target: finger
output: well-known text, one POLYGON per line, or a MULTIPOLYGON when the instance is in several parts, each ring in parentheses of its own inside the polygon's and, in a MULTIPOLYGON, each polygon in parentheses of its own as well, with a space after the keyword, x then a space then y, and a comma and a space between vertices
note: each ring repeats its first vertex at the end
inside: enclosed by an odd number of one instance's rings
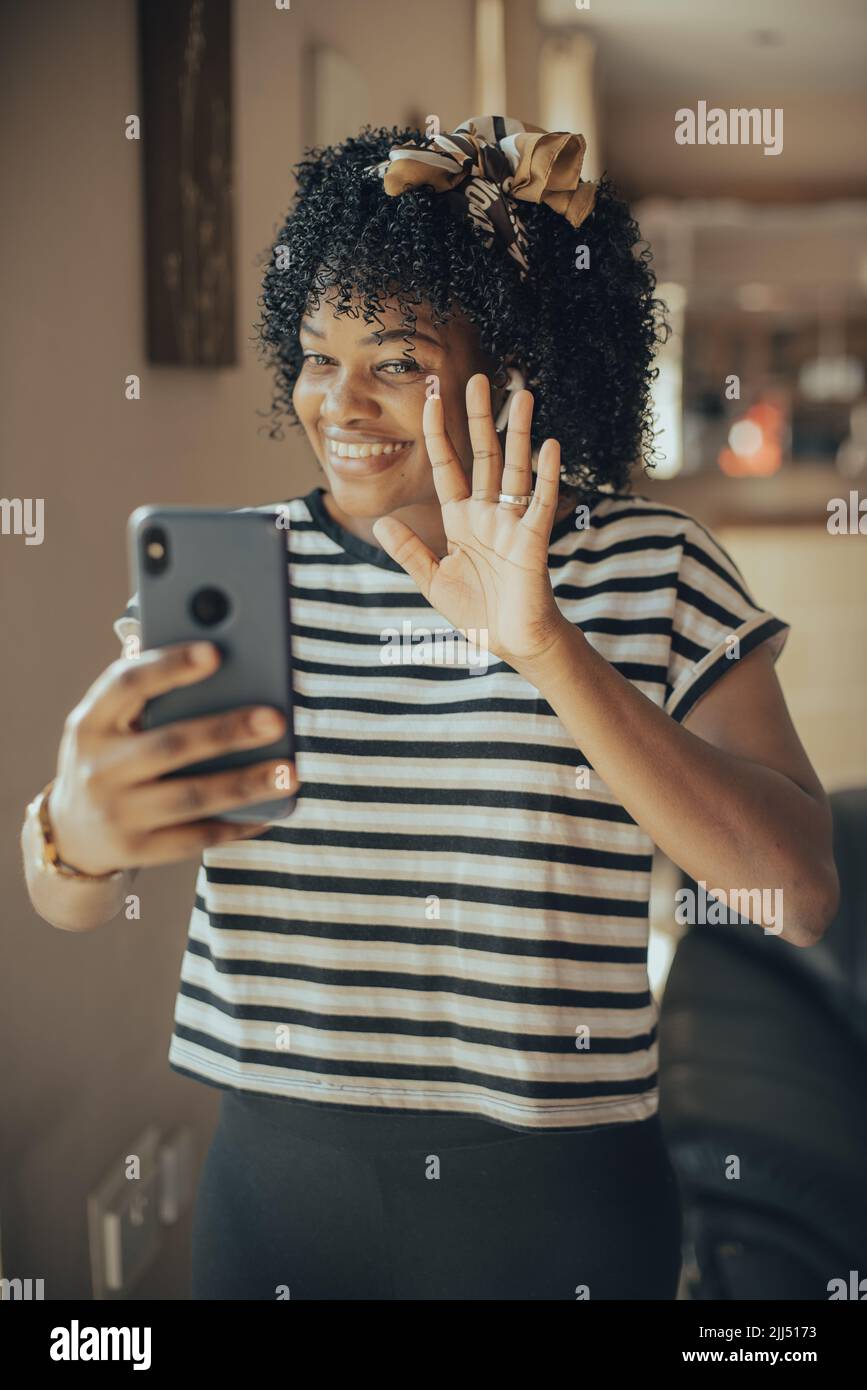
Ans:
POLYGON ((476 374, 469 379, 466 390, 466 402, 469 432, 473 452, 472 495, 474 499, 496 502, 500 488, 500 476, 502 468, 502 456, 492 413, 490 384, 485 374, 476 374))
POLYGON ((380 545, 411 577, 424 597, 428 598, 439 563, 437 557, 409 527, 395 517, 387 516, 378 519, 373 526, 373 533, 380 545))
POLYGON ((148 836, 136 850, 135 855, 136 865, 142 867, 155 866, 199 857, 204 850, 219 845, 252 838, 271 828, 271 822, 263 822, 250 826, 215 820, 204 820, 169 830, 158 831, 148 836))
POLYGON ((423 429, 427 451, 432 466, 435 487, 440 504, 444 506, 452 501, 463 500, 471 494, 465 473, 445 430, 443 405, 440 397, 430 397, 426 400, 423 415, 423 429))
POLYGON ((500 489, 503 493, 522 496, 533 494, 531 433, 534 399, 532 393, 522 389, 512 396, 505 445, 505 462, 500 489))
POLYGON ((204 642, 171 645, 143 652, 136 659, 118 658, 94 683, 75 712, 77 725, 86 732, 115 732, 128 729, 139 716, 148 700, 169 690, 203 680, 218 668, 221 659, 215 644, 204 642))
POLYGON ((138 733, 134 738, 118 739, 116 751, 108 744, 103 761, 103 769, 108 777, 114 777, 128 785, 151 781, 167 773, 194 763, 229 752, 255 748, 274 742, 286 731, 286 719, 278 710, 264 706, 237 709, 218 714, 175 721, 159 728, 138 733))
POLYGON ((540 550, 546 554, 552 527, 559 501, 560 459, 560 445, 555 439, 548 439, 543 442, 539 455, 535 485, 532 500, 520 521, 510 555, 516 563, 528 562, 538 557, 540 550))
POLYGON ((299 787, 293 766, 285 761, 261 762, 219 773, 201 774, 184 778, 172 778, 129 790, 114 817, 122 832, 137 833, 159 830, 217 816, 226 811, 294 795, 299 787))

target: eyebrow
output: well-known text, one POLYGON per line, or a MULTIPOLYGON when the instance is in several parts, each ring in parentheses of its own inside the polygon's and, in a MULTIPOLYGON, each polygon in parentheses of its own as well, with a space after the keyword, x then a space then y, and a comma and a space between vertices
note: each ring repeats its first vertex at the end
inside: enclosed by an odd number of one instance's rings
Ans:
MULTIPOLYGON (((442 347, 441 341, 422 331, 411 331, 403 327, 384 331, 380 334, 369 334, 358 340, 359 345, 378 345, 382 342, 397 339, 420 339, 428 342, 437 347, 442 347)), ((324 339, 326 335, 313 327, 308 320, 302 320, 300 328, 315 338, 324 339)))

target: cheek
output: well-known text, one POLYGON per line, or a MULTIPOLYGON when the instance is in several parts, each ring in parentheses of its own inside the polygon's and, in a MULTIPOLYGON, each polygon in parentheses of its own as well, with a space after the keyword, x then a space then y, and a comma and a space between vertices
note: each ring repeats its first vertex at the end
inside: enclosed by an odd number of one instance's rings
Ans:
POLYGON ((321 453, 321 443, 319 431, 323 392, 315 385, 299 376, 292 393, 292 404, 295 414, 305 433, 309 445, 319 457, 321 453))
POLYGON ((422 381, 412 386, 407 385, 378 397, 382 412, 381 418, 387 425, 389 432, 399 437, 415 441, 412 456, 416 466, 427 467, 427 462, 423 423, 427 389, 422 381))
POLYGON ((309 384, 305 383, 303 377, 299 376, 296 380, 292 393, 292 405, 296 415, 303 424, 308 428, 308 421, 318 414, 319 406, 319 394, 311 388, 309 384))
POLYGON ((400 392, 395 391, 390 400, 382 401, 384 414, 389 420, 394 433, 405 438, 423 442, 423 413, 425 401, 425 391, 423 385, 416 386, 404 386, 400 392))

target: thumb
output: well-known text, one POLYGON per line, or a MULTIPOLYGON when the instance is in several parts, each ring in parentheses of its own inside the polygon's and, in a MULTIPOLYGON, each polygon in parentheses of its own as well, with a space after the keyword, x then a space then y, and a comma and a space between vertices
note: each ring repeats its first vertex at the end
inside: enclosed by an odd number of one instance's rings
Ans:
POLYGON ((372 528, 373 534, 386 553, 400 565, 414 581, 424 597, 428 598, 440 562, 426 544, 406 524, 391 516, 378 518, 372 528))

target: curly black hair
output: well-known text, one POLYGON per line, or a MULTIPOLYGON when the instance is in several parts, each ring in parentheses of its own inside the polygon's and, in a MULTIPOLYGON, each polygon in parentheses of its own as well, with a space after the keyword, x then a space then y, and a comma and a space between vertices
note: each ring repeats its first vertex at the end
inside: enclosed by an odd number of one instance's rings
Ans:
POLYGON ((417 129, 367 128, 337 146, 308 150, 294 171, 298 187, 292 208, 269 251, 256 327, 261 354, 275 374, 269 433, 279 439, 284 416, 297 425, 291 395, 303 361, 298 336, 301 319, 328 288, 335 290, 334 312, 354 313, 352 295, 358 296, 365 321, 380 323, 384 302, 397 304, 409 334, 416 323, 414 307, 429 303, 434 324, 447 322, 457 304, 478 329, 481 345, 498 360, 519 363, 535 399, 532 432, 533 448, 552 436, 561 444, 561 488, 586 498, 603 488, 624 491, 637 461, 653 467, 653 424, 648 391, 657 371, 652 365, 655 346, 668 333, 663 304, 654 297, 656 281, 636 223, 606 175, 599 181, 594 210, 578 230, 545 205, 521 202, 519 212, 528 234, 530 274, 522 283, 517 264, 496 241, 489 250, 467 217, 456 217, 443 197, 427 186, 389 197, 379 177, 362 177, 364 169, 387 158, 391 146, 409 141, 428 143, 417 129), (581 245, 589 248, 589 269, 576 269, 576 251, 581 245))

